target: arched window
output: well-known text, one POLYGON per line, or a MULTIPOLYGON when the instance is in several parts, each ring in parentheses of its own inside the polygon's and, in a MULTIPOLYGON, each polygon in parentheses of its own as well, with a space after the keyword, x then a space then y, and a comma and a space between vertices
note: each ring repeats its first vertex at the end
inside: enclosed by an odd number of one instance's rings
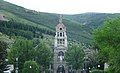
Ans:
POLYGON ((58 54, 58 60, 62 62, 64 59, 64 52, 60 51, 58 54))
POLYGON ((63 39, 63 44, 65 44, 65 39, 63 39))
POLYGON ((62 44, 62 39, 60 39, 60 44, 62 44))
POLYGON ((60 33, 60 37, 62 37, 62 33, 60 33))
POLYGON ((60 40, 58 38, 57 40, 57 44, 60 44, 60 40))
POLYGON ((65 73, 65 70, 63 65, 59 65, 57 69, 57 73, 65 73))
POLYGON ((64 36, 64 31, 63 33, 63 38, 64 36))
POLYGON ((59 32, 57 32, 57 37, 59 37, 59 32))

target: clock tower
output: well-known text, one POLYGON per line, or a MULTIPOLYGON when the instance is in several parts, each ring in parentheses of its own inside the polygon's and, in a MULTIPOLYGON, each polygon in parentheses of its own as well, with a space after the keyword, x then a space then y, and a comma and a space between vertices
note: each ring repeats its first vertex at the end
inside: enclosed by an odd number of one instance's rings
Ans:
POLYGON ((65 60, 64 59, 65 53, 67 50, 67 41, 66 28, 64 24, 62 22, 62 17, 60 14, 59 22, 57 26, 56 27, 56 32, 54 42, 54 73, 67 73, 67 69, 65 60))

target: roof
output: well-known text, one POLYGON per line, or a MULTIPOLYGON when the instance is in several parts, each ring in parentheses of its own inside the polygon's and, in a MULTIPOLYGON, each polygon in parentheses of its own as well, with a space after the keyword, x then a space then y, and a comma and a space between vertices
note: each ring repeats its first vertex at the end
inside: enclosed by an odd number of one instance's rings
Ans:
POLYGON ((62 23, 60 23, 55 27, 64 27, 66 26, 62 23))
POLYGON ((63 23, 59 23, 56 27, 56 30, 59 30, 61 28, 66 30, 66 28, 64 24, 63 23))

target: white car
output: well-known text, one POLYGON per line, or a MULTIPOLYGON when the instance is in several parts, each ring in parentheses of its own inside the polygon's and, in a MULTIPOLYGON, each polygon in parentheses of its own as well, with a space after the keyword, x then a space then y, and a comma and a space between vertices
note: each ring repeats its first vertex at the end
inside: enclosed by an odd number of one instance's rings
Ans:
POLYGON ((11 71, 9 70, 5 71, 3 72, 5 73, 11 73, 11 71))

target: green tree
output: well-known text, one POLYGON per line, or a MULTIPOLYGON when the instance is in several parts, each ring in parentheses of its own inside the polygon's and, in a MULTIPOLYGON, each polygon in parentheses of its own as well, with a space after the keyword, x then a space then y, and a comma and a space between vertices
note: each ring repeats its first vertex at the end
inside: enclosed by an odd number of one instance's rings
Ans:
POLYGON ((39 65, 34 61, 26 61, 24 64, 24 69, 23 67, 22 73, 39 73, 39 65))
POLYGON ((10 51, 8 53, 8 58, 11 64, 15 64, 13 65, 16 66, 16 58, 18 58, 18 66, 20 71, 20 73, 22 69, 25 61, 32 60, 34 59, 35 55, 35 50, 33 49, 33 45, 32 41, 28 40, 24 38, 20 38, 16 39, 16 40, 10 49, 10 51))
POLYGON ((68 67, 70 65, 72 65, 73 68, 77 70, 81 68, 82 68, 83 64, 82 66, 84 59, 84 55, 85 55, 83 50, 81 46, 79 45, 75 45, 75 44, 71 46, 70 46, 65 54, 65 59, 67 63, 68 67))
POLYGON ((103 27, 102 27, 98 29, 94 32, 94 36, 93 36, 96 43, 100 48, 99 55, 98 53, 99 61, 105 62, 109 62, 110 66, 109 69, 110 67, 110 73, 120 73, 120 57, 119 59, 120 53, 120 48, 119 50, 120 46, 120 18, 115 19, 109 20, 104 23, 103 27))
POLYGON ((37 63, 39 63, 42 68, 43 71, 48 69, 49 66, 52 61, 52 53, 50 49, 52 49, 48 47, 43 40, 41 40, 39 46, 38 44, 38 48, 36 50, 36 59, 37 63))
POLYGON ((7 50, 7 43, 6 43, 2 41, 0 41, 0 73, 4 73, 2 72, 4 71, 6 67, 5 58, 6 60, 7 50))

